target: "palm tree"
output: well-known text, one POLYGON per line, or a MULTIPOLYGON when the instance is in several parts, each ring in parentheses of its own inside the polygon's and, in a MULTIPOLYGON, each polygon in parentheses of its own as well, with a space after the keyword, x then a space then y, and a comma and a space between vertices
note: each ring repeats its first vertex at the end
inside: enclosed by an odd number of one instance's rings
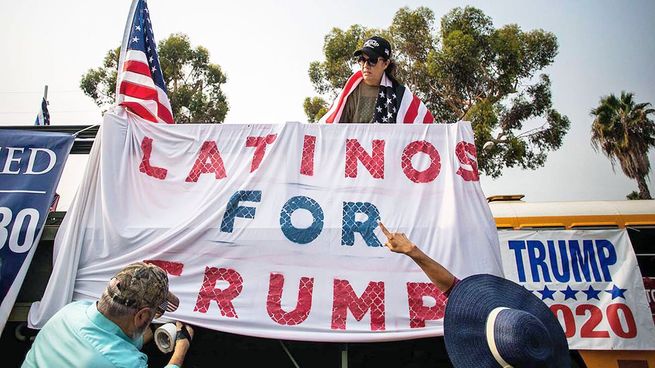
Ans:
POLYGON ((650 163, 647 155, 649 148, 655 146, 655 124, 648 116, 655 113, 655 109, 650 108, 651 103, 635 103, 633 93, 622 92, 619 98, 612 94, 601 98, 599 106, 591 111, 591 115, 595 117, 591 131, 592 135, 591 140, 592 146, 596 151, 601 150, 610 160, 614 169, 616 161, 618 161, 625 175, 637 181, 640 199, 652 199, 646 181, 650 171, 650 163))

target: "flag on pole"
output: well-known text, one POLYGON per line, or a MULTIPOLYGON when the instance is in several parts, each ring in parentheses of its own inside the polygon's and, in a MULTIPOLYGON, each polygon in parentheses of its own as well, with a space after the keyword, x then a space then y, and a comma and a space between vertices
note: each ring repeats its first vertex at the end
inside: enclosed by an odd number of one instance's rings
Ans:
POLYGON ((38 113, 35 121, 35 125, 39 126, 42 125, 50 125, 50 118, 48 110, 48 103, 45 97, 44 96, 41 103, 41 107, 38 113))
POLYGON ((159 61, 147 4, 145 0, 133 0, 125 29, 119 63, 119 72, 116 89, 117 104, 127 108, 144 119, 153 122, 174 123, 171 106, 166 91, 166 87, 159 61))

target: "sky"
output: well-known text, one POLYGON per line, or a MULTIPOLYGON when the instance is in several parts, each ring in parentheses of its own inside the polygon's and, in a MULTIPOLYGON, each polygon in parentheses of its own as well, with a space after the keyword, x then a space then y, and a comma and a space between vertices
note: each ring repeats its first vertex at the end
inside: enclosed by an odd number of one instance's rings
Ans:
MULTIPOLYGON (((305 97, 315 95, 308 76, 309 62, 322 59, 323 37, 334 27, 347 28, 354 23, 373 28, 387 28, 399 7, 430 7, 438 20, 452 8, 470 5, 479 8, 492 18, 496 27, 514 23, 523 30, 542 29, 556 34, 560 51, 552 65, 542 71, 551 77, 553 106, 571 120, 571 127, 560 150, 550 153, 545 167, 535 170, 505 169, 501 178, 481 177, 481 184, 485 195, 524 194, 527 201, 622 200, 638 186, 625 176, 617 165, 615 173, 608 159, 592 149, 590 142, 591 111, 603 96, 625 90, 635 93, 637 102, 655 102, 655 21, 655 1, 558 0, 544 1, 495 0, 491 1, 349 1, 341 0, 309 1, 291 0, 269 1, 217 1, 195 0, 177 1, 149 0, 149 7, 155 36, 158 41, 174 33, 186 33, 194 46, 203 45, 209 50, 211 62, 219 64, 229 79, 224 88, 230 107, 225 123, 283 123, 289 121, 307 121, 301 105, 305 97)), ((97 124, 102 121, 101 110, 78 89, 81 76, 89 69, 99 66, 108 50, 120 45, 131 1, 45 0, 0 1, 0 51, 0 125, 33 125, 45 84, 49 85, 49 108, 52 125, 97 124)), ((79 183, 86 161, 85 156, 71 154, 58 190, 62 196, 59 209, 66 209, 79 183)), ((651 176, 648 181, 651 192, 655 191, 651 176)), ((648 158, 655 164, 655 153, 651 151, 648 158)))

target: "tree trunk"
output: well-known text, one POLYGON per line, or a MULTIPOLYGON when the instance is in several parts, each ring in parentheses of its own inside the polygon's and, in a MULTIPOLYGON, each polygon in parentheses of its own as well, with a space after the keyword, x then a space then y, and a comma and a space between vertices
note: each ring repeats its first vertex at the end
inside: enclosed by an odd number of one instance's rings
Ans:
POLYGON ((652 199, 644 176, 642 176, 637 179, 639 191, 639 195, 640 199, 652 199))

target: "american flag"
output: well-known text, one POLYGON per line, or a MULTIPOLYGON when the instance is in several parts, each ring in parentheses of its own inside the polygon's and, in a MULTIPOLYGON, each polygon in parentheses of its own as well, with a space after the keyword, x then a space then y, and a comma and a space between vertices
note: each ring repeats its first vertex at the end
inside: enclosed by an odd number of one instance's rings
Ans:
POLYGON ((48 108, 48 103, 45 97, 44 96, 41 103, 41 107, 38 113, 35 121, 35 125, 39 126, 40 125, 50 125, 50 118, 48 108))
POLYGON ((143 119, 154 122, 174 123, 171 106, 166 91, 166 87, 160 65, 146 1, 142 0, 134 0, 132 5, 126 26, 121 51, 116 91, 117 104, 126 107, 143 119))
MULTIPOLYGON (((398 84, 395 85, 384 73, 379 88, 379 93, 376 100, 374 115, 371 121, 373 123, 399 123, 410 124, 417 123, 430 124, 434 123, 434 117, 423 102, 406 87, 398 84)), ((361 71, 357 71, 348 80, 344 88, 337 97, 328 111, 319 121, 319 123, 339 123, 348 98, 351 94, 363 80, 363 75, 361 71)))

